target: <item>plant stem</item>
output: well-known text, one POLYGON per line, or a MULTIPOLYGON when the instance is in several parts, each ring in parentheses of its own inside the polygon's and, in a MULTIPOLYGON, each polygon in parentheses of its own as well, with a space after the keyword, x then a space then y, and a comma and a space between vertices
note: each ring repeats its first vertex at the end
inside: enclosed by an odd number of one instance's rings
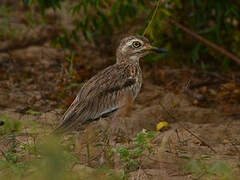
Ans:
POLYGON ((157 13, 158 9, 160 5, 160 0, 158 0, 156 7, 151 18, 151 19, 143 33, 143 36, 147 33, 149 28, 150 28, 157 13))

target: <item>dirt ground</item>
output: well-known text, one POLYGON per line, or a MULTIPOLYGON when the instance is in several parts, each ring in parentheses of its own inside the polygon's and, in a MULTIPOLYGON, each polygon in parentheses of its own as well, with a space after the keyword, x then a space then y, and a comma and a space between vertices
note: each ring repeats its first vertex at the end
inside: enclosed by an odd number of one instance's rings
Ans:
MULTIPOLYGON (((85 145, 84 137, 88 137, 89 144, 99 141, 99 139, 90 140, 91 134, 111 128, 120 127, 121 135, 126 140, 120 141, 115 140, 114 145, 120 145, 127 144, 127 140, 132 138, 143 129, 155 131, 157 122, 165 121, 169 122, 169 127, 157 133, 153 143, 155 147, 156 153, 142 159, 141 167, 130 173, 130 179, 166 179, 173 180, 194 178, 193 172, 183 171, 187 161, 186 157, 193 159, 200 159, 207 163, 223 161, 231 165, 235 174, 235 178, 240 177, 240 104, 240 74, 236 72, 221 73, 217 72, 208 72, 188 67, 176 69, 162 63, 150 65, 142 60, 141 64, 144 76, 143 81, 143 86, 131 110, 126 116, 102 119, 87 125, 81 133, 82 137, 78 142, 80 147, 85 145)), ((82 47, 76 47, 73 68, 70 73, 70 63, 65 59, 72 54, 67 50, 51 47, 51 40, 59 33, 56 24, 48 25, 39 25, 29 30, 26 25, 25 18, 20 14, 25 10, 20 8, 14 15, 13 25, 22 29, 18 37, 1 39, 0 50, 0 114, 20 121, 24 119, 34 120, 38 123, 54 127, 61 115, 71 103, 83 83, 100 70, 115 62, 111 54, 100 51, 94 45, 90 45, 84 42, 82 47)), ((92 156, 98 156, 90 165, 91 169, 106 164, 103 153, 97 154, 98 148, 92 147, 92 156)), ((122 165, 116 157, 114 169, 121 169, 122 165)), ((195 179, 208 179, 204 176, 200 176, 195 179)), ((79 151, 80 156, 84 159, 85 155, 79 151)), ((2 151, 7 147, 0 145, 2 151)))

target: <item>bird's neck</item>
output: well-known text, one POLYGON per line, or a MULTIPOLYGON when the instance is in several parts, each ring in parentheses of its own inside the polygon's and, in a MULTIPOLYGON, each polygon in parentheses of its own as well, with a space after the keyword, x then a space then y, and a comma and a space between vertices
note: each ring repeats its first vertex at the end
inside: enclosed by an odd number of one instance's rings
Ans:
POLYGON ((139 59, 141 59, 137 56, 133 56, 135 55, 128 57, 121 56, 117 56, 116 63, 119 63, 117 64, 122 63, 129 63, 138 65, 139 63, 139 59))

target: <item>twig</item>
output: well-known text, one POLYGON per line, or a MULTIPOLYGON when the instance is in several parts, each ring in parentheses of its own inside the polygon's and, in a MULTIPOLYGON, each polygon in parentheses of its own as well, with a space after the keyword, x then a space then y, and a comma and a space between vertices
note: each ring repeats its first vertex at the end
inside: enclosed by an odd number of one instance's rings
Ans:
POLYGON ((191 31, 191 30, 184 26, 174 20, 170 18, 168 18, 168 20, 169 22, 177 27, 186 33, 190 35, 194 38, 206 45, 212 48, 222 54, 226 56, 237 63, 240 64, 240 59, 236 56, 225 49, 213 43, 199 35, 194 32, 191 31))
POLYGON ((182 128, 197 139, 204 145, 208 147, 210 149, 215 153, 217 152, 207 143, 203 140, 188 129, 182 124, 183 123, 178 122, 182 128))
POLYGON ((171 115, 167 109, 160 103, 162 102, 159 102, 160 105, 163 109, 168 115, 168 116, 178 123, 182 128, 194 137, 199 140, 202 144, 206 146, 215 153, 217 152, 211 147, 211 146, 198 136, 196 135, 182 124, 183 123, 179 122, 177 118, 171 115))
MULTIPOLYGON (((231 59, 237 63, 240 64, 240 58, 239 58, 225 49, 208 40, 197 34, 191 31, 191 30, 184 26, 174 20, 170 18, 168 18, 168 20, 169 22, 177 27, 186 33, 190 35, 199 41, 208 46, 219 52, 224 55, 231 59)), ((150 25, 151 25, 154 18, 155 17, 160 4, 160 0, 158 0, 158 2, 153 15, 148 25, 143 34, 143 36, 145 35, 150 25)), ((145 3, 148 7, 152 7, 149 3, 145 3)))

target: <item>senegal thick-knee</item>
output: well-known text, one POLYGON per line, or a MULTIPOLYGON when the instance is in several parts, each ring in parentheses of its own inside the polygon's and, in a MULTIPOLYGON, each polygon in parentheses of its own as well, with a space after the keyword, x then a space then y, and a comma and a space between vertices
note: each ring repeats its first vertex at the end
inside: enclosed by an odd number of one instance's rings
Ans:
POLYGON ((99 119, 101 117, 105 117, 113 113, 119 109, 125 106, 127 102, 126 100, 130 98, 130 99, 134 100, 138 94, 141 88, 142 82, 142 73, 141 69, 139 65, 139 59, 144 56, 154 51, 160 53, 166 52, 166 50, 157 48, 150 45, 149 41, 145 37, 137 36, 130 36, 121 40, 120 44, 116 52, 116 63, 113 65, 108 67, 97 74, 85 83, 77 95, 75 99, 63 116, 59 124, 56 129, 58 131, 67 131, 76 130, 86 123, 99 119))

